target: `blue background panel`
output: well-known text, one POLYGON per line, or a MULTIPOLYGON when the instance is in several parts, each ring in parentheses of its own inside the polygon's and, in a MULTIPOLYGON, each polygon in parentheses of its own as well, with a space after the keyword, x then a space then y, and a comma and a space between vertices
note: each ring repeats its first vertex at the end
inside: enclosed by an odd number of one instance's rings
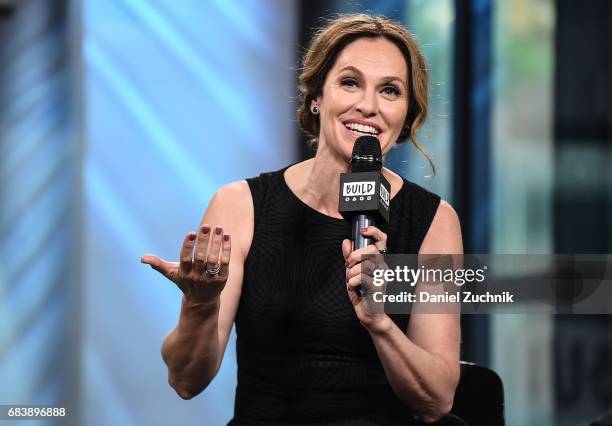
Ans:
POLYGON ((235 386, 235 359, 233 339, 229 345, 221 372, 205 392, 191 401, 182 401, 167 384, 167 372, 160 355, 161 341, 177 322, 181 292, 161 275, 138 262, 141 255, 150 252, 175 261, 185 233, 196 228, 212 194, 224 184, 278 168, 296 160, 295 107, 295 4, 279 1, 263 2, 187 1, 177 2, 133 0, 92 1, 83 2, 83 85, 85 104, 84 206, 85 262, 82 357, 83 419, 87 425, 193 424, 222 425, 232 417, 235 386))

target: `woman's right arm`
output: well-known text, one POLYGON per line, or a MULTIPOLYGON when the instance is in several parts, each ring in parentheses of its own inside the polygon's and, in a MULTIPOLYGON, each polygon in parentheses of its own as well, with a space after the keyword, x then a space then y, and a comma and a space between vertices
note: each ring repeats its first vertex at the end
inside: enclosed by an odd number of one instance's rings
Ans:
POLYGON ((244 262, 252 241, 254 222, 253 205, 250 191, 246 180, 223 186, 213 197, 202 219, 199 231, 187 234, 180 252, 180 262, 167 262, 154 255, 144 255, 141 261, 150 265, 176 284, 184 292, 178 324, 165 338, 162 347, 162 357, 168 368, 168 381, 182 399, 190 399, 204 390, 218 372, 237 310, 242 286, 244 262), (217 276, 208 276, 205 270, 218 264, 222 267, 217 276))

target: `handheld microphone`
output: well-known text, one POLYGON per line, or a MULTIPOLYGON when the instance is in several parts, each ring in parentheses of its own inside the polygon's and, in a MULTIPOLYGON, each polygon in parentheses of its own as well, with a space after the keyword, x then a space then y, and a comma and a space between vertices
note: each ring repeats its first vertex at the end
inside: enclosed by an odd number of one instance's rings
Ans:
POLYGON ((377 222, 388 222, 390 209, 390 184, 381 173, 382 163, 382 154, 379 140, 373 136, 361 136, 356 140, 353 148, 350 173, 344 173, 340 175, 339 211, 345 219, 352 221, 352 237, 354 244, 354 250, 370 245, 374 243, 371 237, 361 235, 361 229, 368 226, 375 226, 377 222))

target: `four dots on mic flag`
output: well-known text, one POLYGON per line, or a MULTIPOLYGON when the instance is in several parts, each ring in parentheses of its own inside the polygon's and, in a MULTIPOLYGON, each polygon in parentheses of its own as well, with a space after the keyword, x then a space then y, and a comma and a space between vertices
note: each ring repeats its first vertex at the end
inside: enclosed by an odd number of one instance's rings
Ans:
MULTIPOLYGON (((368 201, 372 199, 372 197, 371 196, 363 197, 365 196, 360 196, 359 199, 361 201, 368 200, 368 201)), ((352 200, 351 199, 351 197, 345 197, 345 201, 349 202, 349 201, 357 201, 357 197, 352 197, 352 200)))

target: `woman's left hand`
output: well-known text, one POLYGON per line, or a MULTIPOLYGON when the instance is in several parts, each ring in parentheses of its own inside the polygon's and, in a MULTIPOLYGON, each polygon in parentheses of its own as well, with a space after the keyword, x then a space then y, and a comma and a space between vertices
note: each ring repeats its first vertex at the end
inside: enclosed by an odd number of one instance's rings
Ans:
POLYGON ((387 235, 375 226, 370 226, 361 230, 362 235, 370 237, 374 240, 374 244, 353 251, 353 243, 346 238, 342 244, 342 250, 346 263, 347 290, 352 304, 359 320, 368 330, 375 331, 388 318, 384 311, 384 303, 374 301, 373 293, 382 291, 384 295, 384 286, 374 283, 373 275, 376 269, 382 270, 387 269, 381 254, 386 252, 387 235), (360 297, 360 291, 365 294, 360 297))

